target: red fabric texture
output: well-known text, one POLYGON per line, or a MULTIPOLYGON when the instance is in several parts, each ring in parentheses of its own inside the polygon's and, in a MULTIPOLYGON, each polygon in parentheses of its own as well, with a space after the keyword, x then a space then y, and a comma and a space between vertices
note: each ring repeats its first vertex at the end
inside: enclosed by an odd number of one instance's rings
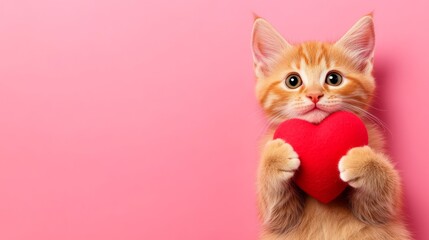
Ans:
POLYGON ((354 147, 364 146, 368 144, 368 134, 365 126, 361 119, 352 113, 343 111, 339 111, 332 114, 326 118, 319 124, 313 124, 303 120, 297 119, 288 120, 280 124, 274 135, 274 139, 281 138, 291 145, 297 153, 301 162, 300 166, 294 177, 296 184, 305 192, 312 197, 323 203, 328 203, 340 195, 348 185, 339 178, 338 161, 346 154, 348 150, 354 147))

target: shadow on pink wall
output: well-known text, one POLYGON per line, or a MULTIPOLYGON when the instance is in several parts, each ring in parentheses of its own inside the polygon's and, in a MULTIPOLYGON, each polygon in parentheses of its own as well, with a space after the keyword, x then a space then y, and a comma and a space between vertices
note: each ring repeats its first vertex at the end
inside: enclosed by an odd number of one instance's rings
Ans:
MULTIPOLYGON (((395 76, 398 65, 401 64, 401 56, 398 55, 391 52, 383 52, 375 55, 374 74, 377 85, 376 93, 373 104, 369 112, 379 119, 378 125, 383 129, 386 139, 386 149, 389 155, 396 166, 401 167, 401 164, 405 164, 406 160, 402 160, 398 162, 398 158, 400 157, 399 152, 404 150, 398 149, 398 139, 400 129, 392 126, 394 124, 393 118, 399 114, 391 103, 390 98, 395 97, 395 91, 392 87, 391 81, 395 76)), ((420 229, 418 224, 414 224, 419 220, 413 218, 413 212, 418 210, 413 207, 409 198, 410 190, 404 185, 404 200, 403 205, 405 218, 415 239, 425 239, 421 233, 423 229, 420 229)))

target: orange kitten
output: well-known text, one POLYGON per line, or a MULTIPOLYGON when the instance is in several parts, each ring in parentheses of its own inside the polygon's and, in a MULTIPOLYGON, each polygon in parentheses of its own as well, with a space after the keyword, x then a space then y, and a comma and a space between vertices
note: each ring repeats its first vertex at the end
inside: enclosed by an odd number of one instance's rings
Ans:
POLYGON ((368 15, 360 19, 341 39, 334 43, 314 42, 307 42, 295 45, 289 43, 266 21, 260 18, 255 19, 252 36, 252 46, 256 77, 256 95, 263 109, 274 125, 269 131, 262 153, 258 175, 258 196, 261 219, 263 223, 263 231, 261 239, 331 240, 356 239, 363 240, 412 239, 404 224, 401 213, 401 185, 398 173, 384 152, 384 139, 378 127, 365 121, 369 135, 369 146, 353 148, 339 162, 339 177, 350 185, 349 189, 341 196, 329 204, 323 204, 305 194, 291 180, 300 163, 299 157, 290 145, 282 140, 272 140, 272 134, 277 124, 287 119, 298 118, 317 123, 335 111, 344 110, 353 112, 362 118, 367 114, 375 89, 375 82, 372 73, 373 68, 374 30, 372 16, 368 15))

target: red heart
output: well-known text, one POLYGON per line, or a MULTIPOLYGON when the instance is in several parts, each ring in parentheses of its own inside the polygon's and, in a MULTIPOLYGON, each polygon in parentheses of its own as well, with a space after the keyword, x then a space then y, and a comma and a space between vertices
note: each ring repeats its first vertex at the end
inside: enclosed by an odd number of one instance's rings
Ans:
POLYGON ((288 120, 280 124, 274 135, 274 139, 279 138, 284 140, 292 146, 299 156, 301 164, 299 169, 294 176, 294 180, 299 187, 309 195, 323 203, 328 203, 340 195, 347 186, 339 177, 338 163, 341 157, 345 155, 349 149, 356 147, 363 146, 368 144, 368 135, 366 127, 359 117, 349 112, 340 111, 330 115, 319 124, 313 124, 303 120, 297 119, 288 120))

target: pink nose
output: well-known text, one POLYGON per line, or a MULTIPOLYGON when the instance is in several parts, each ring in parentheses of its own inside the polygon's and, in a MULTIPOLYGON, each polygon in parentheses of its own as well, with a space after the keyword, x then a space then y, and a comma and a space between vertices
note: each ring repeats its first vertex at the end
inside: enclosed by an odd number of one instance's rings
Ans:
POLYGON ((307 94, 307 97, 311 99, 314 103, 317 103, 320 99, 320 98, 324 96, 324 94, 322 93, 309 93, 311 94, 307 94))

